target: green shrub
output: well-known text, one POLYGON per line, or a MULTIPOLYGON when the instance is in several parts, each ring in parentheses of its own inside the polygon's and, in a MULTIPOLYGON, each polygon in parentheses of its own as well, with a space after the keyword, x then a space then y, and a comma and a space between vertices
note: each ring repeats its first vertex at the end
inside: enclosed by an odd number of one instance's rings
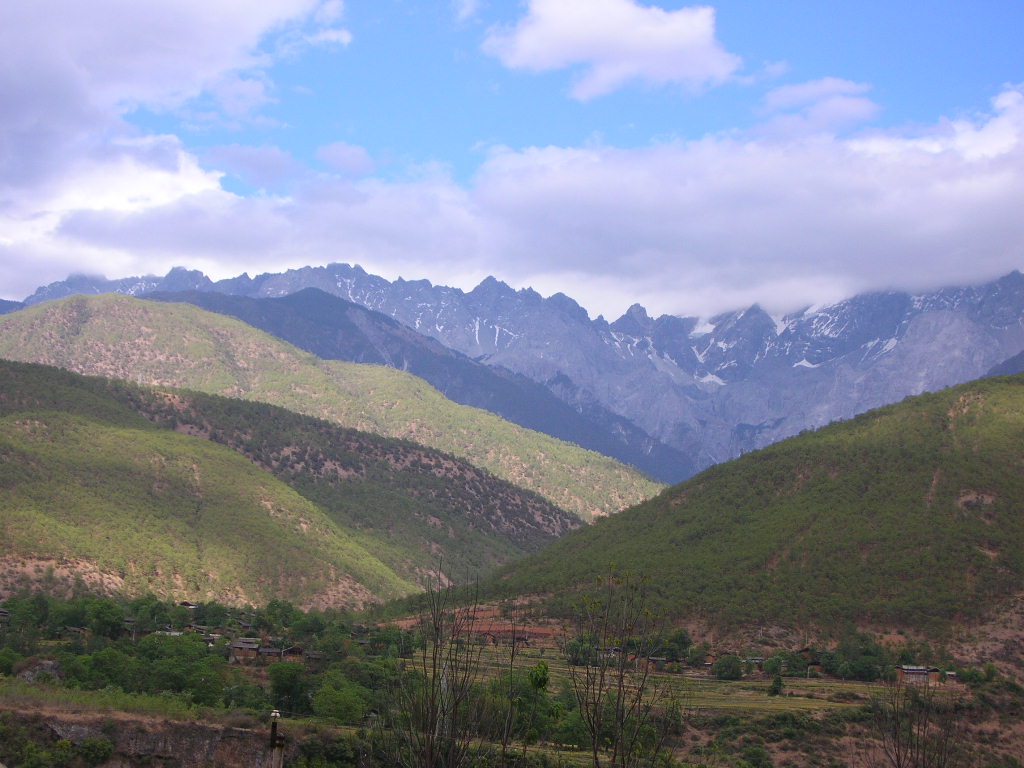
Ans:
POLYGON ((743 667, 742 661, 736 655, 726 655, 716 661, 712 666, 712 671, 719 680, 737 680, 742 677, 743 667))
POLYGON ((93 766, 98 765, 107 761, 113 756, 114 750, 114 745, 107 737, 88 737, 78 744, 75 750, 88 764, 93 766))

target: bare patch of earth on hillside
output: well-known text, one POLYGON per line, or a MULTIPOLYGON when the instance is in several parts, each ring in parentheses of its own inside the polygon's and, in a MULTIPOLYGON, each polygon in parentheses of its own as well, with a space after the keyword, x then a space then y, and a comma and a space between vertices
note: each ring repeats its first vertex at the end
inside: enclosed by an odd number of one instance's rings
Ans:
POLYGON ((990 619, 972 626, 960 628, 948 648, 956 658, 975 664, 994 663, 1003 673, 1019 678, 1024 678, 1024 594, 1018 594, 1012 598, 1004 608, 990 619))

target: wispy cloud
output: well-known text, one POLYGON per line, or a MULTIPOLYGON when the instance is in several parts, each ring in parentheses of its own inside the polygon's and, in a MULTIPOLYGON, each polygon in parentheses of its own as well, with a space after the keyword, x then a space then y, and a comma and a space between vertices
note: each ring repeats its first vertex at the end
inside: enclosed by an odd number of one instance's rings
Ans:
POLYGON ((803 135, 841 130, 860 125, 874 118, 880 111, 879 106, 865 95, 872 89, 869 84, 853 82, 838 78, 830 77, 807 82, 780 86, 768 92, 763 100, 761 113, 772 116, 762 128, 763 131, 789 135, 803 135))
POLYGON ((374 170, 374 163, 368 152, 362 147, 349 144, 345 142, 335 142, 318 148, 316 154, 318 158, 334 170, 348 176, 366 176, 374 170))
POLYGON ((454 8, 457 20, 461 22, 472 18, 477 14, 479 6, 478 0, 452 0, 452 4, 454 8))
POLYGON ((277 187, 289 179, 302 173, 304 169, 290 154, 275 146, 252 146, 235 144, 215 147, 208 151, 203 159, 206 164, 237 176, 247 184, 257 189, 271 189, 277 187))

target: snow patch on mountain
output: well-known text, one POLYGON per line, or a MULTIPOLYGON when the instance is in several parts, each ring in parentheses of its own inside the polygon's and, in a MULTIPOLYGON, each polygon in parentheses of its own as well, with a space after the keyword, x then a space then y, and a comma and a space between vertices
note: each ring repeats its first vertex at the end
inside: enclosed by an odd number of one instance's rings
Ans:
POLYGON ((714 374, 712 373, 707 373, 695 380, 703 384, 713 384, 719 386, 725 386, 726 382, 714 374))
POLYGON ((705 336, 712 333, 716 330, 716 325, 709 320, 705 319, 699 321, 690 334, 690 338, 697 338, 705 336))

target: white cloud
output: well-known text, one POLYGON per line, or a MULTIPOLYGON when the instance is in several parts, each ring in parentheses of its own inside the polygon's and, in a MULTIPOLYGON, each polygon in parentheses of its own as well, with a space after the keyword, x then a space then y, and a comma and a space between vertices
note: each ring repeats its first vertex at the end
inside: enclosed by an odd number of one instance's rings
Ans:
POLYGON ((457 20, 461 22, 472 18, 477 14, 479 5, 478 0, 452 0, 456 15, 457 20))
POLYGON ((484 50, 500 59, 507 67, 535 71, 553 70, 582 65, 585 70, 571 91, 575 98, 585 100, 606 94, 634 81, 654 85, 676 84, 692 90, 723 82, 739 68, 740 59, 723 48, 715 38, 714 9, 704 6, 668 11, 655 6, 643 6, 632 0, 530 0, 527 15, 511 28, 492 29, 484 44, 484 50))
POLYGON ((340 20, 344 14, 344 4, 342 0, 325 0, 317 10, 314 17, 316 22, 320 25, 325 27, 329 27, 340 20))
MULTIPOLYGON (((942 122, 916 136, 879 135, 845 140, 825 133, 810 139, 712 137, 627 151, 602 146, 583 149, 550 147, 496 154, 480 174, 475 202, 500 222, 514 279, 523 280, 543 271, 543 259, 556 259, 566 272, 601 277, 591 285, 591 307, 614 306, 615 295, 607 291, 609 274, 619 281, 622 308, 634 297, 663 311, 711 313, 750 299, 781 310, 866 289, 890 287, 923 288, 982 280, 1024 265, 1024 221, 1016 211, 1024 194, 1024 97, 1015 89, 995 99, 993 113, 973 120, 942 122)), ((573 284, 582 299, 587 281, 580 276, 573 284)))
POLYGON ((779 312, 865 290, 896 287, 915 290, 978 282, 1024 265, 1024 220, 1018 209, 1024 194, 1024 97, 1014 88, 995 99, 992 114, 939 123, 914 135, 875 134, 847 140, 823 133, 811 139, 716 136, 627 150, 602 146, 495 150, 468 188, 435 171, 404 182, 309 177, 290 197, 244 199, 199 184, 199 191, 164 204, 115 213, 99 210, 63 216, 63 226, 47 240, 49 251, 107 254, 111 264, 133 259, 138 272, 160 271, 187 258, 192 266, 208 265, 217 276, 336 261, 356 262, 385 276, 423 277, 466 288, 489 272, 513 284, 572 295, 591 311, 613 317, 637 300, 656 313, 708 314, 756 302, 779 312))
POLYGON ((763 100, 766 111, 775 112, 806 106, 836 97, 849 97, 863 94, 871 90, 870 85, 832 77, 802 83, 780 86, 768 92, 763 100))
POLYGON ((236 72, 229 72, 209 83, 205 89, 211 96, 217 112, 216 119, 242 121, 250 120, 260 108, 273 101, 270 93, 272 87, 268 79, 260 73, 256 72, 243 76, 236 72))
POLYGON ((306 36, 306 40, 312 44, 335 44, 345 46, 351 43, 353 36, 348 30, 340 28, 326 28, 306 36))
MULTIPOLYGON (((131 0, 35 0, 0 3, 0 194, 0 244, 10 253, 63 265, 72 257, 56 233, 62 220, 76 211, 102 211, 116 215, 170 205, 176 200, 217 189, 220 174, 204 171, 174 136, 142 136, 123 119, 132 109, 180 110, 192 120, 249 120, 253 112, 271 99, 271 86, 264 73, 272 57, 262 49, 269 35, 287 35, 292 28, 317 31, 321 25, 312 15, 325 10, 332 24, 343 6, 330 0, 152 0, 142 3, 131 0)), ((74 252, 81 259, 106 258, 121 264, 119 254, 80 243, 74 252)))
MULTIPOLYGON (((303 0, 246 0, 158 2, 39 0, 28 13, 28 3, 0 3, 0 282, 6 296, 20 299, 41 283, 81 270, 117 276, 158 272, 184 262, 218 277, 339 260, 357 262, 386 276, 423 277, 464 286, 490 272, 518 286, 568 293, 596 313, 614 316, 638 300, 652 311, 707 314, 756 301, 780 311, 886 285, 913 289, 979 281, 1024 265, 1024 89, 1007 86, 986 114, 955 116, 922 129, 848 133, 877 112, 866 85, 833 78, 776 88, 763 101, 765 124, 752 131, 624 150, 601 145, 495 149, 469 184, 458 184, 436 168, 393 183, 367 178, 373 162, 363 148, 339 142, 319 148, 318 157, 338 174, 314 174, 276 147, 218 147, 202 159, 222 170, 210 171, 173 136, 141 136, 122 120, 132 106, 190 110, 209 106, 223 116, 244 119, 274 94, 266 75, 268 60, 324 30, 337 30, 344 5, 303 0), (221 188, 221 171, 230 172, 267 191, 249 199, 221 188), (287 181, 288 196, 273 194, 287 181)), ((510 65, 539 69, 578 65, 586 68, 577 96, 596 95, 631 81, 699 86, 726 79, 739 63, 714 41, 713 17, 707 9, 667 11, 622 0, 593 0, 604 12, 570 25, 580 7, 537 0, 517 27, 492 34, 490 46, 510 65), (679 43, 687 29, 695 42, 679 43)))
POLYGON ((337 142, 317 148, 316 157, 333 169, 346 175, 356 177, 371 174, 374 168, 373 160, 364 148, 343 142, 337 142))
POLYGON ((316 6, 315 0, 225 0, 213 3, 202 0, 159 1, 140 3, 129 0, 100 0, 83 4, 74 0, 38 0, 32 3, 5 3, 0 8, 0 37, 4 50, 4 79, 13 74, 15 66, 24 74, 41 65, 42 71, 23 85, 27 88, 43 85, 56 74, 70 79, 97 104, 107 108, 120 104, 142 104, 153 108, 172 107, 197 94, 228 72, 250 69, 262 63, 257 46, 266 32, 310 13, 316 6))
POLYGON ((981 116, 976 120, 964 119, 945 121, 933 132, 920 136, 907 138, 899 135, 879 134, 862 139, 854 143, 857 149, 868 154, 887 155, 898 155, 909 147, 930 154, 956 153, 973 162, 993 158, 1020 151, 1021 127, 1024 122, 1024 85, 1004 89, 993 101, 994 116, 981 116))
POLYGON ((206 163, 235 175, 251 186, 261 189, 266 189, 278 186, 290 178, 300 175, 303 171, 302 166, 288 153, 274 146, 256 146, 236 145, 213 147, 205 156, 206 163))
POLYGON ((184 151, 176 137, 167 136, 150 137, 118 140, 93 157, 78 158, 64 169, 59 183, 44 185, 11 199, 0 212, 0 244, 10 245, 47 237, 57 228, 65 215, 72 211, 97 211, 123 213, 163 206, 184 197, 219 188, 220 174, 202 170, 193 156, 184 151))
POLYGON ((864 95, 871 90, 870 85, 837 78, 823 78, 813 81, 781 86, 769 91, 764 98, 761 112, 772 117, 759 129, 765 134, 797 136, 817 133, 838 131, 860 125, 874 118, 879 112, 879 106, 864 95))
POLYGON ((398 184, 387 184, 373 180, 352 183, 337 179, 311 178, 290 197, 239 197, 216 189, 181 198, 161 208, 152 208, 130 215, 90 211, 67 215, 55 237, 75 248, 86 247, 97 253, 108 253, 118 263, 129 257, 136 265, 135 272, 161 272, 182 261, 182 254, 188 254, 188 264, 221 278, 244 272, 272 271, 335 260, 358 262, 372 271, 392 277, 419 277, 426 263, 443 264, 446 276, 472 271, 479 254, 488 251, 484 222, 476 217, 466 191, 441 176, 398 184))
MULTIPOLYGON (((153 0, 143 3, 132 0, 35 0, 0 4, 0 160, 0 201, 19 194, 16 190, 42 183, 63 173, 68 164, 95 152, 113 137, 132 134, 121 118, 136 106, 160 111, 178 109, 193 103, 231 119, 244 119, 272 98, 264 70, 271 60, 260 46, 271 33, 286 34, 290 27, 311 27, 324 33, 311 18, 318 10, 337 6, 328 16, 339 13, 341 5, 308 0, 153 0)), ((195 107, 186 111, 198 117, 195 107)))

